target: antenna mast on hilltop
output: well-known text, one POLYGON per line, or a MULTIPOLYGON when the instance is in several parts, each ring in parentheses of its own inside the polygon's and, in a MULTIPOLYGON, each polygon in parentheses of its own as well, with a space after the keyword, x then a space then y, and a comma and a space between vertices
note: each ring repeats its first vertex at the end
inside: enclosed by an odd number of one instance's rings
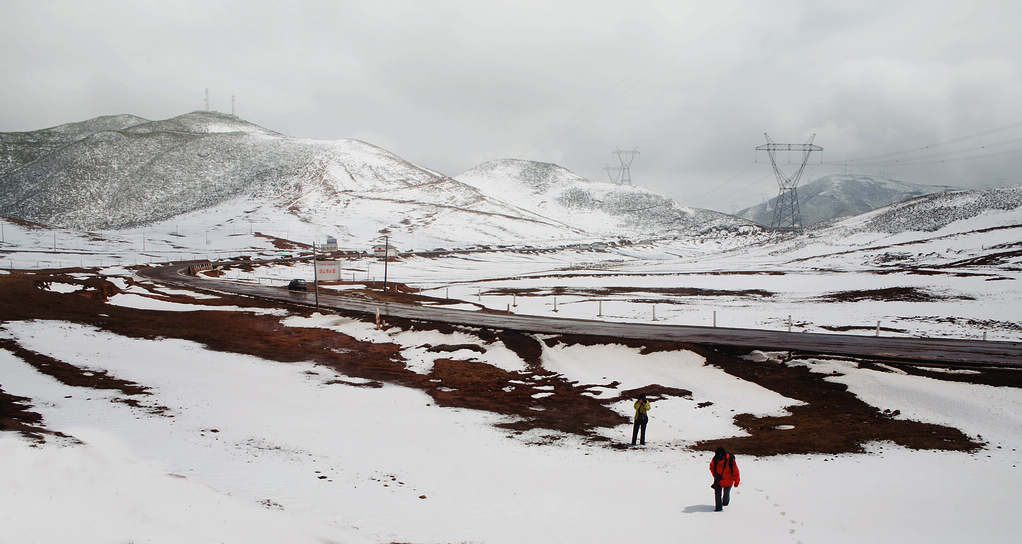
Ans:
POLYGON ((763 133, 768 143, 757 147, 756 150, 767 151, 779 186, 779 192, 776 203, 772 225, 774 229, 802 233, 802 225, 799 204, 796 190, 800 178, 804 171, 810 155, 812 151, 823 151, 822 147, 812 144, 815 134, 804 144, 778 144, 772 141, 768 134, 763 133), (775 157, 774 151, 801 151, 803 155, 800 167, 790 176, 786 176, 778 167, 775 157))
POLYGON ((232 104, 231 115, 234 116, 235 116, 235 95, 232 95, 231 100, 232 100, 232 104))
POLYGON ((640 153, 635 149, 631 150, 622 150, 618 149, 614 153, 619 159, 620 166, 616 167, 609 166, 605 168, 613 183, 632 185, 630 173, 630 168, 635 156, 640 153))
POLYGON ((205 111, 209 112, 209 92, 207 87, 205 90, 205 111))

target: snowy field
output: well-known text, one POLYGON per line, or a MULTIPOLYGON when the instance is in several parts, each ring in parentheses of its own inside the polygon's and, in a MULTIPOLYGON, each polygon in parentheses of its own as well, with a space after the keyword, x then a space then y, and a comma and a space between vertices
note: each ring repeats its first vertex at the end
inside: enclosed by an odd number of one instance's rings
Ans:
MULTIPOLYGON (((813 359, 787 361, 825 375, 877 409, 899 411, 899 418, 953 427, 985 445, 976 453, 917 451, 878 441, 859 454, 748 456, 737 451, 743 479, 723 513, 714 513, 707 454, 689 448, 696 441, 740 436, 735 414, 778 415, 799 402, 732 376, 688 351, 647 354, 620 345, 545 347, 544 368, 581 384, 619 382, 622 390, 654 384, 691 390, 692 399, 673 397, 654 403, 646 447, 622 450, 565 433, 544 430, 515 434, 494 426, 506 419, 488 412, 439 407, 422 391, 388 384, 374 389, 312 362, 284 364, 246 355, 216 352, 184 340, 130 338, 68 321, 0 319, 0 337, 47 356, 143 385, 153 393, 140 408, 119 401, 120 393, 63 385, 0 347, 0 384, 7 394, 27 397, 47 428, 68 435, 38 444, 13 433, 0 433, 1 543, 303 543, 375 543, 668 542, 730 539, 747 542, 810 543, 1015 541, 1017 528, 1009 507, 1022 501, 1022 390, 857 368, 849 362, 813 359)), ((467 307, 513 308, 514 312, 633 321, 653 320, 711 326, 715 313, 718 326, 786 328, 816 332, 830 326, 861 327, 848 334, 872 334, 879 320, 884 333, 1018 340, 1019 272, 1003 267, 971 268, 960 274, 876 274, 876 258, 892 250, 875 238, 854 240, 744 247, 712 243, 658 242, 605 252, 477 253, 432 259, 412 257, 388 264, 389 277, 438 298, 460 298, 467 307), (895 288, 933 295, 922 302, 822 301, 830 293, 895 288), (707 290, 682 296, 668 290, 685 287, 707 290), (625 296, 593 292, 611 287, 628 290, 625 296), (724 293, 758 290, 771 296, 724 293)), ((108 304, 172 313, 200 308, 243 313, 243 308, 185 304, 156 300, 129 286, 127 265, 190 258, 282 255, 267 239, 226 227, 172 236, 138 232, 94 235, 27 229, 6 223, 0 263, 1 268, 94 267, 125 290, 108 304)), ((279 317, 291 328, 325 328, 366 341, 397 344, 413 370, 426 373, 438 355, 422 349, 425 344, 462 344, 457 333, 378 331, 364 322, 329 315, 287 316, 286 311, 263 309, 252 312, 279 317)), ((290 277, 311 277, 311 266, 278 266, 228 270, 224 279, 284 284, 290 277)), ((522 363, 504 350, 492 349, 464 357, 512 371, 522 363)), ((947 241, 912 248, 914 260, 953 261, 947 241)), ((382 263, 355 259, 344 266, 354 279, 382 279, 382 263)), ((617 444, 629 440, 631 427, 625 425, 600 431, 617 444)), ((986 249, 974 240, 959 250, 973 256, 986 249)), ((55 284, 49 289, 74 297, 74 288, 55 284)), ((630 416, 629 402, 619 402, 614 411, 630 416)))
MULTIPOLYGON (((725 513, 713 513, 707 455, 686 450, 691 441, 741 434, 730 420, 735 413, 776 414, 793 401, 704 365, 700 357, 686 352, 642 356, 627 347, 565 348, 549 355, 550 369, 578 381, 621 379, 623 388, 654 383, 691 389, 694 397, 654 403, 647 447, 625 451, 587 443, 571 436, 511 435, 492 426, 499 418, 483 412, 435 407, 424 393, 395 386, 376 389, 327 383, 337 375, 311 364, 282 365, 253 357, 211 352, 185 341, 131 339, 62 321, 4 323, 2 334, 29 349, 143 384, 155 392, 148 404, 168 407, 161 416, 114 401, 115 394, 61 385, 0 349, 0 374, 6 392, 30 397, 50 428, 75 438, 37 445, 8 432, 0 437, 3 523, 0 542, 418 542, 611 542, 633 539, 657 542, 719 538, 722 531, 735 540, 762 542, 918 542, 1011 541, 1017 528, 1004 508, 1021 500, 1022 394, 1018 389, 954 383, 854 368, 844 362, 792 361, 830 374, 875 407, 901 411, 902 417, 953 426, 989 444, 976 454, 908 450, 882 443, 868 445, 866 454, 739 457, 743 479, 725 513), (697 403, 712 399, 712 410, 697 409, 697 403)), ((361 323, 324 316, 300 325, 330 327, 354 336, 383 335, 361 323)), ((611 431, 616 440, 627 441, 629 426, 611 431)), ((425 339, 403 338, 408 345, 425 339)))

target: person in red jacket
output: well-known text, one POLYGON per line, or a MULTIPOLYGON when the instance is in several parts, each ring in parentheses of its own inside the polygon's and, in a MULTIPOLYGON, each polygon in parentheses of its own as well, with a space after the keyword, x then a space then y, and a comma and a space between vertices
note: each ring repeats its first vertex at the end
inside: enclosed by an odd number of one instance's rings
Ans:
POLYGON ((709 468, 715 482, 710 486, 714 489, 715 503, 715 511, 722 511, 724 506, 728 506, 730 499, 730 493, 732 486, 737 487, 740 482, 740 472, 733 455, 729 454, 723 447, 717 447, 714 458, 710 460, 709 468))

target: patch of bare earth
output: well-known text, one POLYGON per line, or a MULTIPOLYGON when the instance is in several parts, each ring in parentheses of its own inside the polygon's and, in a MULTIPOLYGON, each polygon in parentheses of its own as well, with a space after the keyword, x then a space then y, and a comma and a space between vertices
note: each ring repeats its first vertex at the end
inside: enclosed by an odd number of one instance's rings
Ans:
MULTIPOLYGON (((466 344, 426 346, 434 352, 451 352, 452 357, 437 360, 429 374, 410 371, 398 344, 366 342, 332 330, 284 326, 279 316, 230 311, 169 312, 126 308, 105 303, 119 288, 100 277, 83 278, 59 273, 18 273, 0 276, 0 313, 4 320, 61 320, 89 325, 124 336, 149 339, 176 338, 197 342, 211 350, 252 355, 282 363, 310 361, 335 370, 340 376, 329 383, 377 387, 385 383, 417 388, 429 394, 437 405, 483 410, 504 416, 497 425, 514 433, 546 429, 548 440, 556 440, 559 432, 578 435, 596 443, 609 442, 599 431, 631 423, 609 405, 644 393, 655 402, 670 396, 691 399, 689 391, 653 384, 634 390, 618 390, 620 383, 580 384, 543 368, 543 344, 536 336, 515 331, 462 328, 446 324, 392 319, 385 326, 407 330, 435 330, 474 335, 479 341, 466 344), (514 352, 525 364, 525 371, 507 371, 475 359, 498 344, 514 352), (84 288, 71 294, 46 290, 50 282, 80 284, 84 288), (470 350, 469 358, 452 356, 470 350)), ((719 349, 668 342, 648 342, 584 336, 544 337, 545 344, 626 344, 644 352, 694 350, 725 372, 806 404, 789 408, 790 415, 769 418, 737 413, 734 421, 750 435, 694 444, 693 448, 707 451, 722 445, 738 453, 761 456, 794 453, 840 453, 861 451, 865 443, 888 440, 909 448, 972 451, 982 446, 955 428, 897 419, 889 412, 862 402, 842 385, 826 381, 826 376, 780 363, 752 363, 719 349)), ((144 398, 148 389, 100 372, 88 371, 75 361, 57 361, 7 340, 0 347, 69 385, 93 389, 116 388, 129 398, 144 398)), ((31 399, 0 395, 0 415, 5 429, 30 434, 44 427, 40 417, 27 409, 31 399)), ((927 377, 1015 387, 1021 386, 1018 371, 983 371, 979 374, 928 373, 927 377)), ((261 307, 262 302, 242 296, 197 300, 182 294, 164 295, 152 292, 153 297, 180 303, 261 307)), ((291 314, 308 315, 311 309, 292 305, 291 314)), ((350 315, 356 319, 372 320, 370 316, 350 315)), ((649 431, 655 441, 655 419, 649 431)))
POLYGON ((864 290, 844 291, 832 293, 822 296, 820 300, 828 302, 857 302, 861 301, 908 302, 932 302, 948 300, 972 300, 972 298, 961 294, 953 296, 935 294, 925 289, 913 287, 889 287, 884 288, 864 290))
POLYGON ((0 387, 0 432, 6 431, 17 432, 35 441, 42 441, 45 434, 50 433, 42 425, 42 415, 32 411, 31 399, 8 394, 0 387))
MULTIPOLYGON (((698 443, 697 449, 711 450, 720 445, 731 451, 760 456, 782 454, 826 453, 831 454, 861 452, 866 443, 886 440, 911 449, 974 451, 983 446, 956 428, 896 418, 898 414, 865 403, 847 389, 846 385, 825 380, 829 375, 812 372, 805 366, 790 366, 781 362, 753 363, 702 347, 693 347, 694 351, 704 355, 709 363, 740 379, 754 383, 806 404, 786 408, 791 415, 762 417, 746 414, 735 415, 735 423, 750 435, 698 443)), ((1013 379, 1000 385, 1017 386, 1017 380, 1013 379)))

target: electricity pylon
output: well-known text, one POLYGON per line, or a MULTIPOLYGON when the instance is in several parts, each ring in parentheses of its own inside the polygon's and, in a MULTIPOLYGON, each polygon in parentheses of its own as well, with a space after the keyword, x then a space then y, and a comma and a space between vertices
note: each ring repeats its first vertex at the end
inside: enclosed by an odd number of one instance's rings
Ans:
POLYGON ((613 184, 619 183, 622 175, 623 169, 622 167, 618 167, 606 166, 605 168, 613 184))
POLYGON ((630 150, 622 150, 618 149, 614 153, 618 157, 620 165, 615 167, 607 166, 605 168, 613 183, 617 183, 631 185, 630 167, 635 155, 640 154, 636 149, 630 150))
POLYGON ((630 167, 635 157, 639 153, 637 149, 629 150, 621 150, 619 149, 614 152, 618 157, 621 167, 620 184, 632 185, 630 173, 630 167))
POLYGON ((822 147, 812 144, 815 134, 804 144, 778 144, 772 141, 768 134, 763 133, 768 143, 755 149, 767 151, 779 186, 779 192, 776 203, 772 225, 774 229, 802 233, 802 226, 799 205, 796 189, 800 178, 804 171, 810 155, 812 151, 823 151, 822 147), (802 151, 802 161, 798 169, 790 176, 785 175, 778 166, 775 157, 774 151, 802 151))

